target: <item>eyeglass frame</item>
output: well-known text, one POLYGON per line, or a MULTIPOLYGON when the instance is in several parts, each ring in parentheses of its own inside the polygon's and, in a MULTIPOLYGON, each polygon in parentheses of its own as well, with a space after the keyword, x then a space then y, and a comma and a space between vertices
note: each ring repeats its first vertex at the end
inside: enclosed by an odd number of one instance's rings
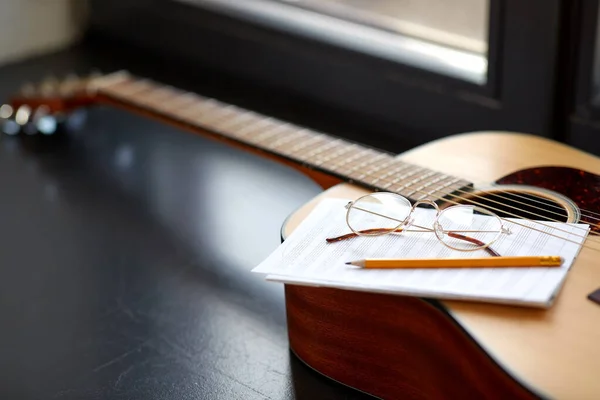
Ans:
MULTIPOLYGON (((450 249, 460 251, 472 251, 483 250, 492 256, 497 257, 501 255, 490 246, 503 234, 511 235, 510 229, 506 228, 500 217, 496 214, 482 207, 467 205, 453 205, 442 211, 436 202, 428 199, 417 200, 413 205, 410 200, 400 194, 392 192, 371 192, 347 203, 344 208, 348 210, 346 213, 346 224, 353 233, 346 234, 331 238, 325 238, 328 243, 336 242, 359 236, 381 236, 397 232, 405 232, 408 227, 413 226, 435 234, 439 242, 450 249), (456 207, 471 207, 484 210, 499 220, 501 225, 497 237, 493 240, 486 244, 474 238, 448 231, 447 235, 456 239, 464 240, 479 246, 479 247, 471 249, 460 249, 447 245, 438 235, 438 231, 436 225, 441 227, 438 220, 441 213, 444 211, 456 207), (379 234, 370 234, 358 233, 363 231, 357 231, 353 229, 349 221, 349 214, 354 204, 360 200, 375 194, 388 194, 396 196, 406 200, 408 204, 411 204, 411 208, 407 216, 401 221, 392 217, 365 210, 361 210, 363 211, 400 222, 398 226, 392 230, 386 229, 386 231, 379 234), (435 208, 436 214, 433 224, 434 228, 427 228, 409 223, 410 219, 414 212, 417 206, 422 205, 429 205, 435 208)), ((381 230, 386 228, 374 228, 368 230, 381 230)))

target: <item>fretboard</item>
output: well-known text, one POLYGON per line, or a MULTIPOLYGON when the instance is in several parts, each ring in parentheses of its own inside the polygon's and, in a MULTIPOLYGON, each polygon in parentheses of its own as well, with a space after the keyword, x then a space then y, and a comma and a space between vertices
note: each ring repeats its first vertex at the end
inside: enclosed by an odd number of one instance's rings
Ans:
POLYGON ((99 95, 104 96, 114 102, 128 106, 176 123, 185 125, 264 151, 340 178, 345 181, 381 191, 396 192, 414 201, 427 198, 437 200, 468 189, 472 185, 464 180, 399 160, 393 154, 301 127, 216 100, 143 79, 138 79, 126 73, 116 73, 102 78, 96 86, 99 95))

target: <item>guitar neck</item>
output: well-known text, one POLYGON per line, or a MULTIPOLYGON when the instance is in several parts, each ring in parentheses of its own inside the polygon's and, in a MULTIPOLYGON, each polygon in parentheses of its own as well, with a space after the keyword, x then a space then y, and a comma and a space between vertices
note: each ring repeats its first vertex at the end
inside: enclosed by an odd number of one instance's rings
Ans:
POLYGON ((182 124, 207 134, 234 141, 246 147, 263 151, 298 164, 374 190, 396 192, 414 201, 429 198, 434 200, 444 198, 449 194, 469 188, 472 184, 461 179, 401 161, 392 154, 301 127, 193 93, 186 92, 120 72, 104 77, 95 85, 99 98, 178 124, 182 124))

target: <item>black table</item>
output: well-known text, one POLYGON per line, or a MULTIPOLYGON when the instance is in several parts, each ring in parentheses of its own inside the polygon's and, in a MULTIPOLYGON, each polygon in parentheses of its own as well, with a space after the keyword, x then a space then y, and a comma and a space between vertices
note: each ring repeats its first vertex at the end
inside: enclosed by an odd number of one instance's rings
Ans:
MULTIPOLYGON (((281 224, 288 215, 321 190, 299 173, 273 163, 123 111, 94 107, 82 128, 55 140, 4 137, 0 139, 0 314, 0 391, 3 399, 266 399, 355 399, 368 397, 323 378, 295 358, 288 348, 282 285, 267 282, 249 271, 279 245, 281 224)), ((82 47, 0 68, 0 94, 4 99, 24 81, 40 79, 49 72, 62 74, 98 66, 143 70, 150 64, 158 77, 164 72, 159 60, 143 60, 82 47)), ((218 86, 208 77, 203 81, 208 91, 218 86)), ((170 84, 184 80, 175 73, 170 84)), ((253 95, 237 88, 248 100, 253 95)))

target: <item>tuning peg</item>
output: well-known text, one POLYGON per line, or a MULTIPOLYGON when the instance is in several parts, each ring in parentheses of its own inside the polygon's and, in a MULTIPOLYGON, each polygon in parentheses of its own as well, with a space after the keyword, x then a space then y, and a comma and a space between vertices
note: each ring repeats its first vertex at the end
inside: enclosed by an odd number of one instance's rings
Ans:
POLYGON ((94 69, 86 76, 83 82, 84 87, 81 89, 83 89, 89 94, 95 92, 96 88, 94 84, 101 78, 103 77, 103 75, 101 71, 97 69, 94 69))
POLYGON ((59 80, 54 76, 48 76, 41 82, 39 87, 39 91, 42 95, 46 97, 50 96, 54 94, 59 90, 60 84, 59 80))
POLYGON ((58 90, 61 95, 66 96, 70 95, 77 90, 81 83, 81 79, 75 74, 71 73, 64 78, 58 85, 58 90))
POLYGON ((2 104, 4 105, 0 106, 0 119, 7 119, 11 117, 13 113, 13 107, 7 104, 2 104))
POLYGON ((5 105, 0 106, 0 128, 3 133, 10 135, 14 135, 18 134, 20 130, 20 126, 17 124, 13 118, 14 116, 14 112, 13 107, 7 104, 3 104, 5 105))
POLYGON ((24 126, 30 119, 32 112, 32 110, 30 106, 23 104, 16 111, 14 118, 15 120, 20 126, 24 126))
POLYGON ((35 96, 36 92, 36 90, 35 86, 31 83, 27 83, 23 85, 19 91, 19 94, 23 97, 31 97, 35 96))

